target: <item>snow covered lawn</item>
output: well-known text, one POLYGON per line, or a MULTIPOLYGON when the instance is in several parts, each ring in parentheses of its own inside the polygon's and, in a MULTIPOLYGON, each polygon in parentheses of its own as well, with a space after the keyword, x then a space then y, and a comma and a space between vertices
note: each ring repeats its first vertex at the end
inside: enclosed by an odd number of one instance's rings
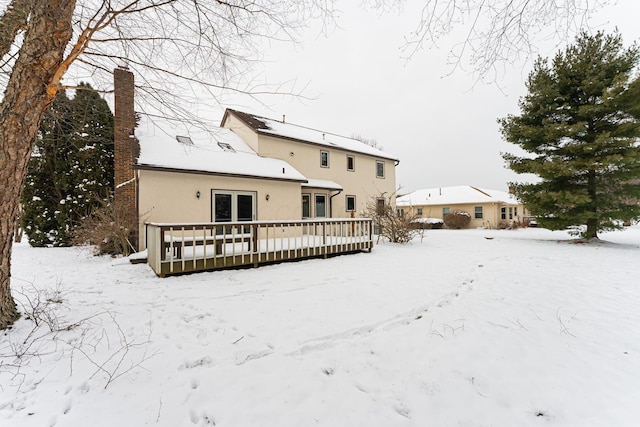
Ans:
POLYGON ((147 267, 105 257, 93 257, 88 249, 34 249, 23 243, 14 247, 12 285, 21 304, 46 306, 40 328, 23 318, 0 340, 0 426, 311 426, 640 426, 640 227, 621 232, 602 235, 600 243, 576 244, 568 234, 541 229, 434 231, 408 245, 379 244, 372 252, 250 269, 205 273, 160 279, 147 267), (50 334, 47 324, 57 325, 61 331, 50 334))

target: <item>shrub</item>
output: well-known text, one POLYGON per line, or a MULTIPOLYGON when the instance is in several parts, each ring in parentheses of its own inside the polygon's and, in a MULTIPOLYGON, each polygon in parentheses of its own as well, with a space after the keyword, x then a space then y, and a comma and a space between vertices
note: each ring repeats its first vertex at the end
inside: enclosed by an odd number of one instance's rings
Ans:
POLYGON ((365 216, 373 219, 374 224, 378 229, 379 236, 385 237, 390 241, 394 243, 407 243, 413 239, 416 235, 422 235, 423 231, 415 228, 414 220, 419 217, 410 215, 398 215, 390 199, 382 195, 373 199, 367 206, 364 213, 365 216))
POLYGON ((74 229, 74 235, 72 241, 73 245, 96 245, 96 254, 128 255, 135 251, 131 243, 131 239, 136 229, 136 224, 125 215, 124 209, 115 207, 113 203, 109 203, 100 207, 82 221, 80 225, 74 229))
POLYGON ((471 220, 471 216, 468 212, 457 210, 447 214, 444 218, 444 223, 448 228, 455 229, 461 229, 467 227, 471 220))

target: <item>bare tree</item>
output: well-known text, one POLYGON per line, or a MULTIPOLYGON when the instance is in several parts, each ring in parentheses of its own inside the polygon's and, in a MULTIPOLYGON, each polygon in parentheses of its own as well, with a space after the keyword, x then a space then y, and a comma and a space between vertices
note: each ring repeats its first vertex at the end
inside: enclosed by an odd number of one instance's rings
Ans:
MULTIPOLYGON (((493 81, 501 75, 499 67, 509 63, 518 63, 538 56, 537 48, 542 41, 560 43, 570 40, 587 26, 593 14, 612 1, 608 0, 473 0, 454 1, 424 0, 422 4, 421 15, 413 31, 407 35, 403 50, 406 57, 410 58, 422 49, 436 46, 441 37, 459 28, 464 35, 449 51, 449 60, 452 72, 457 68, 466 67, 480 80, 493 81)), ((369 6, 377 8, 393 6, 401 7, 406 1, 368 0, 369 6)))
MULTIPOLYGON (((256 49, 261 39, 292 39, 302 24, 312 17, 331 18, 335 0, 1 0, 4 12, 0 18, 0 86, 5 90, 0 105, 0 330, 10 326, 19 315, 10 291, 10 260, 19 202, 29 159, 41 117, 61 89, 75 86, 64 84, 63 77, 68 74, 92 81, 94 87, 109 90, 113 68, 126 64, 139 78, 138 93, 147 98, 145 105, 159 106, 161 114, 177 118, 189 118, 190 109, 177 107, 186 93, 198 93, 214 99, 225 89, 240 91, 254 95, 264 92, 287 92, 286 88, 264 88, 251 80, 247 71, 252 62, 259 59, 256 49)), ((471 19, 473 29, 455 52, 461 58, 469 49, 484 73, 501 60, 508 60, 530 47, 529 34, 539 28, 554 27, 558 33, 582 23, 596 0, 483 0, 447 1, 425 0, 422 18, 418 27, 406 45, 409 55, 420 49, 427 40, 435 41, 441 33, 448 32, 453 24, 462 19, 471 19)), ((381 8, 401 3, 405 0, 370 0, 370 6, 381 8)))

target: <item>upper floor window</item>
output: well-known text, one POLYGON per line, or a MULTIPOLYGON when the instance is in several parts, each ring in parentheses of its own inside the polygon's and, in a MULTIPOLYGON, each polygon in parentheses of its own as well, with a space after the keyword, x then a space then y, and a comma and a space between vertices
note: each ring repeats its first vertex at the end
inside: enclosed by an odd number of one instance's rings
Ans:
POLYGON ((320 163, 321 167, 329 167, 329 152, 327 151, 321 150, 320 153, 320 163))
POLYGON ((385 165, 383 161, 376 161, 376 177, 379 178, 383 178, 385 177, 385 173, 384 168, 385 165))
POLYGON ((482 219, 483 217, 483 207, 481 206, 475 206, 474 209, 474 217, 477 219, 482 219))
POLYGON ((347 170, 350 171, 355 171, 355 157, 351 155, 347 155, 347 170))

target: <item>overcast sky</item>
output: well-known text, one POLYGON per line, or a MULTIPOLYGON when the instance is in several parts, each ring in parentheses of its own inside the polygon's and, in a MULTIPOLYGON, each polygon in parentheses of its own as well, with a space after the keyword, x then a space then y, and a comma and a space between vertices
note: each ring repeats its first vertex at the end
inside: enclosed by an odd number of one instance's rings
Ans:
MULTIPOLYGON (((518 113, 517 100, 526 93, 524 83, 532 63, 506 64, 497 84, 474 83, 475 79, 470 70, 453 69, 447 62, 448 49, 462 40, 462 31, 454 33, 440 40, 439 49, 421 50, 407 62, 401 51, 404 39, 417 23, 416 10, 409 5, 404 11, 385 13, 355 7, 336 16, 338 27, 324 36, 319 33, 319 25, 312 25, 297 45, 275 43, 264 48, 264 64, 256 68, 260 79, 276 82, 296 81, 296 87, 314 100, 279 97, 262 97, 260 103, 246 96, 236 96, 227 100, 227 106, 273 118, 287 117, 285 121, 348 136, 356 134, 376 140, 385 151, 398 156, 397 181, 402 193, 415 189, 465 184, 506 191, 508 181, 526 180, 505 168, 499 152, 514 151, 516 147, 502 141, 496 119, 511 113, 518 113)), ((622 0, 603 9, 592 22, 594 28, 619 29, 627 46, 640 37, 637 20, 640 15, 640 4, 635 0, 622 0)), ((554 52, 552 44, 540 45, 540 54, 550 57, 554 52)), ((222 110, 213 113, 216 125, 222 116, 222 110)))

